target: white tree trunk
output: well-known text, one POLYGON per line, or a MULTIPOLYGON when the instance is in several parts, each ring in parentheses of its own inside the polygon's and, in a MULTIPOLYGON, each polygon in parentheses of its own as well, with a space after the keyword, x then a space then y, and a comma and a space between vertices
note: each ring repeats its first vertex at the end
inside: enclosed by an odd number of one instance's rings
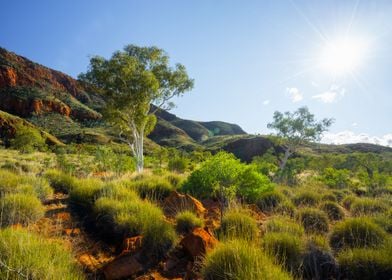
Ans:
POLYGON ((287 163, 288 159, 291 155, 292 154, 289 148, 288 147, 285 151, 285 154, 281 162, 280 161, 280 165, 279 168, 281 172, 285 167, 287 163))

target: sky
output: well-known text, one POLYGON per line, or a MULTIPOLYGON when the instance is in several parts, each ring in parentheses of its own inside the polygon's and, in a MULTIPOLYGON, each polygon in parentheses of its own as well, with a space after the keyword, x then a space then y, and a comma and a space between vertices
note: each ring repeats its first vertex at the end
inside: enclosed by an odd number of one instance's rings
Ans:
POLYGON ((89 59, 93 54, 109 58, 112 53, 128 44, 144 46, 158 46, 168 53, 172 62, 185 64, 189 75, 196 81, 194 89, 175 101, 177 106, 172 112, 183 118, 203 121, 220 120, 238 124, 248 133, 263 134, 272 133, 267 128, 267 123, 271 122, 274 111, 292 111, 304 105, 319 118, 331 117, 336 120, 322 140, 327 143, 369 142, 392 146, 392 81, 390 72, 392 68, 392 1, 338 0, 334 1, 264 0, 208 0, 122 0, 105 1, 101 0, 61 0, 11 1, 1 0, 0 17, 2 21, 0 35, 0 46, 46 66, 62 71, 74 77, 87 70, 89 59))

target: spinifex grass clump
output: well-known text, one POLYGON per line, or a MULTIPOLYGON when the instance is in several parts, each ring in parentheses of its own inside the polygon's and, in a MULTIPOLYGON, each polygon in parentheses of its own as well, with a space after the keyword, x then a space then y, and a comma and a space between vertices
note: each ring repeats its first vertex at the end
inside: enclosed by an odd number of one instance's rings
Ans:
POLYGON ((351 208, 351 206, 358 198, 358 197, 354 195, 349 195, 344 198, 343 197, 342 203, 343 207, 347 209, 348 210, 352 209, 351 208))
POLYGON ((208 254, 203 261, 202 274, 204 280, 215 280, 219 279, 226 280, 240 280, 244 279, 249 280, 272 279, 277 280, 292 279, 290 275, 282 270, 280 266, 274 264, 269 257, 258 248, 247 241, 233 240, 219 244, 217 248, 208 254))
POLYGON ((304 234, 304 229, 301 224, 287 217, 281 216, 282 217, 276 216, 268 220, 265 225, 265 232, 269 233, 273 232, 278 233, 288 233, 292 235, 301 236, 304 234))
POLYGON ((88 212, 92 210, 92 207, 101 190, 102 190, 104 186, 103 182, 97 179, 78 179, 75 184, 72 188, 70 192, 70 198, 69 196, 71 206, 77 211, 82 214, 86 214, 88 212))
POLYGON ((15 194, 9 194, 4 196, 0 198, 0 226, 6 226, 14 224, 18 224, 27 225, 43 217, 44 213, 44 208, 41 203, 39 199, 35 196, 30 194, 17 193, 15 194))
POLYGON ((392 245, 386 246, 378 249, 364 248, 356 248, 343 251, 338 255, 337 259, 339 263, 342 276, 346 279, 357 279, 372 280, 374 279, 387 280, 391 279, 392 271, 392 245))
POLYGON ((300 210, 297 214, 298 219, 305 229, 306 232, 311 233, 324 233, 328 232, 329 227, 329 223, 327 215, 322 211, 317 209, 309 208, 305 208, 300 210))
POLYGON ((241 209, 232 209, 225 213, 222 220, 220 227, 218 230, 218 234, 221 239, 242 239, 250 241, 256 239, 259 231, 256 220, 245 210, 241 209))
POLYGON ((313 206, 317 205, 320 200, 320 196, 318 193, 310 191, 304 190, 298 193, 293 197, 293 201, 296 206, 313 206))
POLYGON ((361 199, 356 199, 351 205, 351 211, 354 216, 362 216, 360 215, 366 216, 375 215, 387 211, 388 209, 387 205, 386 205, 381 201, 375 199, 365 198, 359 198, 361 199))
POLYGON ((129 182, 129 186, 133 187, 138 193, 142 198, 147 198, 151 200, 162 200, 165 198, 175 189, 171 183, 166 179, 162 177, 156 176, 141 176, 141 177, 130 183, 129 182))
POLYGON ((190 211, 181 211, 183 212, 179 212, 176 216, 176 228, 177 232, 181 233, 185 233, 190 232, 193 228, 198 227, 203 227, 204 223, 202 219, 198 217, 197 216, 196 214, 190 211))
POLYGON ((55 191, 60 192, 68 193, 72 191, 78 183, 76 178, 72 176, 61 171, 54 169, 50 169, 52 170, 47 170, 44 175, 49 181, 51 185, 55 190, 55 191))
POLYGON ((386 238, 386 234, 384 230, 380 227, 371 221, 369 218, 362 217, 360 218, 353 218, 347 219, 338 223, 333 230, 330 239, 330 244, 335 250, 339 250, 343 248, 372 247, 379 246, 384 242, 386 238))
POLYGON ((64 245, 54 241, 45 239, 37 235, 30 233, 25 230, 6 228, 8 229, 0 230, 0 279, 6 279, 15 280, 20 279, 43 280, 51 280, 55 279, 74 280, 85 279, 81 270, 76 264, 71 254, 64 245))
POLYGON ((259 208, 264 212, 270 212, 277 208, 281 202, 285 199, 284 195, 277 191, 278 190, 272 190, 274 191, 269 191, 261 194, 259 198, 257 199, 256 203, 259 208))
POLYGON ((264 235, 262 244, 264 249, 271 257, 275 259, 278 264, 282 264, 285 268, 295 274, 299 273, 301 262, 302 254, 304 250, 304 245, 301 237, 285 232, 269 232, 264 235))
POLYGON ((30 176, 28 175, 16 174, 12 172, 4 170, 0 170, 0 197, 7 194, 16 193, 21 193, 30 194, 35 196, 42 200, 43 200, 49 195, 53 192, 48 183, 45 179, 37 177, 30 176))
POLYGON ((331 220, 341 220, 344 216, 344 212, 340 206, 336 203, 335 202, 328 201, 326 202, 325 202, 319 207, 329 216, 327 217, 331 220))

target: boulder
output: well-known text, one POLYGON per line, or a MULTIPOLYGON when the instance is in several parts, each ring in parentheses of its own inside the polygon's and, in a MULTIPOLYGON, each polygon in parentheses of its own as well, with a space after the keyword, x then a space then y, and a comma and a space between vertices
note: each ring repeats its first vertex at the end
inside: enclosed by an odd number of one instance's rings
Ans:
POLYGON ((200 217, 203 217, 206 210, 201 202, 196 199, 193 197, 187 194, 182 194, 176 191, 174 191, 165 199, 163 207, 166 215, 171 216, 175 216, 178 212, 186 210, 192 211, 193 212, 200 217))
POLYGON ((108 264, 103 268, 103 272, 106 280, 113 280, 131 277, 132 276, 142 271, 143 267, 136 258, 135 256, 127 255, 118 258, 114 260, 108 264))
POLYGON ((199 227, 200 228, 196 228, 190 233, 183 238, 180 243, 184 250, 194 259, 200 257, 204 255, 211 250, 217 245, 218 241, 213 235, 204 229, 199 227))
POLYGON ((142 246, 142 244, 143 236, 139 236, 141 235, 137 236, 136 236, 124 239, 122 247, 122 251, 121 255, 130 254, 134 253, 140 250, 142 246))

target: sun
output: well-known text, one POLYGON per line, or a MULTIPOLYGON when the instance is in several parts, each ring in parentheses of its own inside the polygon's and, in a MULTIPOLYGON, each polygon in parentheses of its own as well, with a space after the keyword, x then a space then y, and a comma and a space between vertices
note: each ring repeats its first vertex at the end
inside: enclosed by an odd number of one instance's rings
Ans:
POLYGON ((346 75, 352 73, 358 69, 363 62, 367 48, 367 45, 365 40, 350 38, 345 38, 341 39, 337 39, 332 41, 327 41, 322 50, 320 57, 320 66, 328 72, 333 75, 338 76, 346 75))

